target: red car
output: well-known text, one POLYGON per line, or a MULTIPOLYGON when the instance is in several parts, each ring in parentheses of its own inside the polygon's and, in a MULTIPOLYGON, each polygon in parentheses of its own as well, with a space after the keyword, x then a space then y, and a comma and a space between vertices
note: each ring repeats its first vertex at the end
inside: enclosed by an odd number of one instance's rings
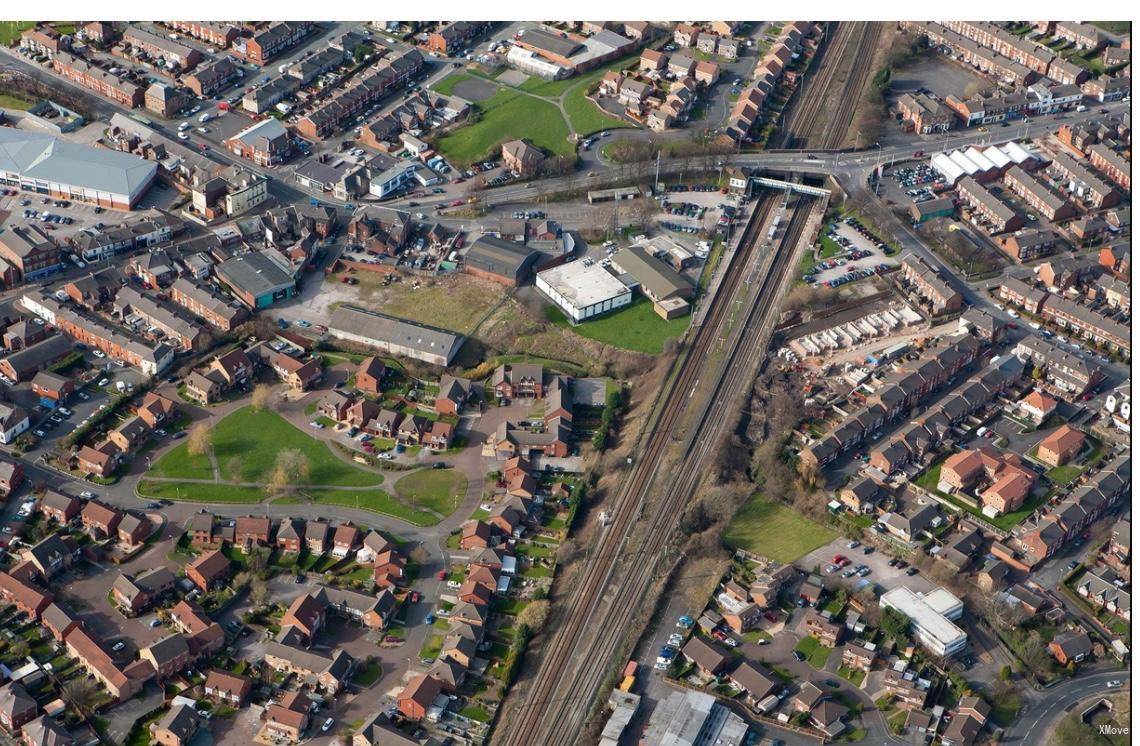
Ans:
POLYGON ((419 592, 413 591, 410 595, 410 599, 411 603, 418 603, 420 600, 420 596, 419 592))
POLYGON ((842 554, 836 554, 833 558, 833 562, 835 563, 839 563, 844 558, 842 554))
POLYGON ((437 574, 437 579, 442 580, 446 579, 447 575, 447 571, 445 569, 441 569, 437 574))
POLYGON ((463 200, 459 199, 457 199, 450 203, 450 206, 455 207, 456 207, 460 206, 464 204, 463 200))

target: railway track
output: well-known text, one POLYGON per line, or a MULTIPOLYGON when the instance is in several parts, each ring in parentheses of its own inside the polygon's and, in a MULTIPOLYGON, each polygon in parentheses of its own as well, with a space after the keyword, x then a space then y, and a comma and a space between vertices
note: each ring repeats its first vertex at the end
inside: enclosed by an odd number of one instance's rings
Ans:
MULTIPOLYGON (((777 247, 766 252, 762 232, 785 197, 775 192, 761 199, 703 321, 661 400, 665 403, 648 425, 635 452, 635 463, 613 503, 611 519, 590 548, 570 598, 556 607, 547 626, 556 632, 545 644, 539 670, 520 693, 521 707, 501 711, 493 742, 503 744, 573 744, 583 729, 601 683, 635 641, 630 614, 644 604, 655 580, 661 577, 668 559, 666 549, 680 516, 697 487, 706 464, 724 428, 710 419, 712 412, 731 411, 753 380, 770 340, 770 331, 814 201, 795 196, 788 205, 792 213, 777 247), (715 376, 710 395, 694 407, 693 399, 704 375, 715 376), (675 447, 682 455, 669 474, 660 474, 663 460, 675 447), (644 529, 635 548, 629 541, 640 522, 644 529), (740 323, 735 307, 747 314, 740 323), (711 362, 723 353, 719 367, 711 362)), ((825 114, 823 146, 843 139, 855 104, 828 111, 822 95, 795 108, 790 125, 811 132, 825 114)), ((841 24, 832 50, 863 52, 868 61, 853 65, 846 86, 866 75, 877 31, 869 24, 841 24)), ((823 91, 829 87, 839 69, 828 56, 823 59, 823 91)))
POLYGON ((880 28, 876 22, 840 22, 829 27, 829 32, 833 34, 824 51, 824 58, 815 72, 808 77, 804 88, 800 93, 799 104, 785 125, 785 144, 799 143, 802 147, 836 148, 840 146, 853 119, 864 83, 869 73, 880 28), (845 70, 848 74, 838 95, 831 92, 837 76, 845 70), (816 133, 821 115, 826 109, 830 114, 821 131, 816 133))
POLYGON ((648 430, 645 446, 616 503, 613 520, 591 550, 583 581, 574 589, 570 606, 558 621, 557 631, 528 694, 527 709, 502 723, 498 742, 506 744, 572 744, 593 702, 597 687, 629 638, 630 609, 639 607, 668 558, 664 550, 680 516, 704 472, 701 468, 721 438, 722 426, 710 420, 712 413, 730 409, 752 379, 769 339, 768 334, 781 293, 810 204, 796 204, 778 247, 767 252, 761 233, 784 196, 776 193, 759 205, 743 239, 748 249, 732 267, 724 285, 667 395, 667 401, 690 401, 702 375, 716 376, 708 402, 696 410, 684 405, 663 408, 658 421, 648 430), (683 461, 662 481, 656 467, 668 449, 680 441, 683 461), (744 321, 738 325, 732 310, 742 284, 747 290, 744 321), (717 354, 720 339, 731 339, 719 369, 708 371, 710 356, 717 354), (636 548, 628 545, 631 533, 641 517, 646 532, 636 548), (740 330, 735 334, 726 335, 725 323, 740 330), (694 424, 685 423, 685 415, 696 415, 694 424), (678 426, 689 436, 677 438, 678 426), (665 496, 651 501, 650 493, 665 496))

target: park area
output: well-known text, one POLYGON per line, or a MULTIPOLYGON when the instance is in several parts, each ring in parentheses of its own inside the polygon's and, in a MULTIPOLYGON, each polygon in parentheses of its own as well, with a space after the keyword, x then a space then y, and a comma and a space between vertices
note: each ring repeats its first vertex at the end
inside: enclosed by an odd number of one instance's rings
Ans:
POLYGON ((210 430, 208 453, 193 453, 193 435, 156 460, 138 485, 139 493, 148 497, 184 501, 228 503, 256 503, 272 499, 278 504, 320 503, 349 506, 391 515, 417 525, 433 525, 456 506, 450 492, 440 497, 437 486, 444 478, 426 481, 437 490, 425 490, 414 505, 379 488, 385 476, 359 467, 336 455, 327 444, 308 435, 275 412, 244 407, 226 416, 210 430))
POLYGON ((652 303, 644 297, 639 297, 627 308, 573 325, 552 305, 546 309, 547 319, 556 325, 566 328, 582 336, 617 348, 654 355, 661 353, 668 341, 682 335, 688 327, 690 320, 689 315, 669 320, 663 319, 654 312, 652 303))
POLYGON ((777 503, 756 493, 737 512, 724 535, 725 544, 734 549, 742 549, 780 562, 789 563, 836 538, 836 532, 801 515, 789 507, 777 503))
MULTIPOLYGON (((504 142, 515 139, 526 139, 536 146, 554 155, 573 155, 574 146, 569 139, 569 130, 558 107, 549 101, 507 88, 499 88, 490 97, 474 102, 479 110, 476 120, 445 135, 438 142, 439 151, 449 160, 458 164, 471 164, 494 154, 495 148, 504 142)), ((460 72, 441 82, 437 89, 444 93, 449 89, 459 91, 463 89, 462 85, 447 86, 448 81, 458 75, 472 78, 460 72)))
POLYGON ((553 155, 573 155, 574 146, 570 139, 571 131, 582 138, 600 131, 630 127, 630 123, 601 109, 586 95, 609 69, 617 69, 637 58, 629 58, 585 75, 554 81, 531 77, 516 85, 505 74, 496 81, 467 72, 456 72, 437 83, 433 88, 444 95, 456 95, 472 101, 480 111, 475 120, 443 136, 438 143, 439 151, 450 160, 464 164, 476 162, 492 154, 495 147, 509 139, 526 139, 553 155))

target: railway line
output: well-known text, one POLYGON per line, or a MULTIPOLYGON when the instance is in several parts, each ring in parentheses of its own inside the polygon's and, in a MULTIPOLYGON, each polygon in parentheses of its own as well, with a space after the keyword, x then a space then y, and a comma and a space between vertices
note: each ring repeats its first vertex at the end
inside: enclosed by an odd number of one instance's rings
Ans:
POLYGON ((804 87, 799 94, 798 104, 784 125, 784 139, 786 147, 794 145, 806 148, 835 148, 841 145, 859 102, 859 95, 869 72, 881 25, 875 22, 840 22, 829 26, 828 31, 832 36, 823 52, 824 58, 817 69, 807 79, 804 87), (830 93, 839 74, 847 71, 842 91, 837 94, 830 93), (821 122, 820 115, 833 102, 829 110, 831 115, 821 122), (817 126, 822 123, 822 130, 817 133, 817 126))
MULTIPOLYGON (((666 388, 634 452, 636 460, 612 504, 609 520, 588 549, 579 575, 566 600, 556 605, 548 624, 554 635, 544 643, 539 669, 530 681, 520 682, 519 707, 501 710, 492 741, 502 744, 576 744, 603 681, 637 639, 631 624, 632 611, 653 600, 647 597, 667 566, 669 541, 725 428, 711 413, 732 411, 752 382, 770 340, 770 331, 798 252, 797 247, 816 201, 775 192, 762 196, 704 318, 666 388), (777 210, 791 211, 775 246, 764 240, 764 230, 777 210), (667 473, 662 473, 670 455, 677 456, 667 473)), ((821 63, 823 94, 839 70, 831 55, 860 53, 867 59, 852 65, 844 89, 856 83, 861 91, 878 31, 873 23, 839 24, 838 37, 821 63)), ((825 96, 803 98, 788 126, 810 133, 822 123, 822 147, 843 140, 856 102, 828 110, 825 96)))
POLYGON ((629 636, 629 612, 643 601, 667 559, 666 548, 681 513, 698 485, 703 469, 723 430, 719 423, 710 419, 711 413, 729 409, 750 383, 767 343, 771 323, 810 205, 793 197, 792 217, 775 248, 763 240, 763 231, 785 196, 775 192, 759 204, 740 244, 747 248, 727 271, 725 281, 665 397, 667 402, 689 402, 663 408, 638 452, 637 461, 615 503, 612 519, 590 551, 583 577, 557 624, 538 673, 530 686, 524 711, 502 722, 498 742, 506 744, 572 744, 593 702, 597 687, 629 636), (683 460, 667 475, 657 470, 666 452, 679 443, 683 460), (692 403, 692 394, 703 375, 716 375, 709 396, 692 403), (734 318, 733 306, 742 287, 746 293, 744 321, 734 318), (720 339, 728 340, 720 366, 710 372, 709 360, 718 353, 720 339), (628 543, 641 518, 644 531, 636 548, 628 543), (677 437, 679 427, 688 437, 677 437))

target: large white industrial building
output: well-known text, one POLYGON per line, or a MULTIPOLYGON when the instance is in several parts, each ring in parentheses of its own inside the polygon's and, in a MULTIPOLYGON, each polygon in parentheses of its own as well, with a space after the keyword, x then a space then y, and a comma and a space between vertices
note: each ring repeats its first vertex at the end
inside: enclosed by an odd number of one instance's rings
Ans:
POLYGON ((951 621, 959 618, 963 611, 962 601, 944 588, 938 588, 924 595, 917 594, 905 587, 898 587, 883 594, 880 600, 882 606, 895 609, 910 619, 916 639, 931 652, 938 656, 952 656, 964 649, 967 639, 965 632, 951 621))
POLYGON ((556 304, 572 322, 580 322, 595 316, 630 305, 632 298, 632 290, 600 264, 586 265, 585 261, 573 261, 538 273, 536 277, 536 287, 556 304))

